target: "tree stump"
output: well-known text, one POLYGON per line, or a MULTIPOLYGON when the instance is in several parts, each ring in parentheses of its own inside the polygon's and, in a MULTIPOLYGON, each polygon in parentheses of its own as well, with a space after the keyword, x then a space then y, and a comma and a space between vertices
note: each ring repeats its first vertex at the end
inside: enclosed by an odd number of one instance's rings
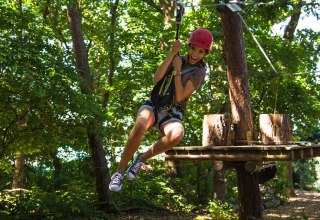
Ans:
MULTIPOLYGON (((261 114, 259 118, 260 130, 261 139, 264 145, 272 145, 289 144, 292 140, 290 121, 289 115, 285 114, 261 114)), ((293 182, 293 178, 292 174, 293 170, 292 163, 290 160, 289 162, 285 162, 286 164, 286 170, 285 170, 288 180, 290 184, 290 187, 286 189, 286 195, 289 197, 294 195, 293 182)))
MULTIPOLYGON (((202 145, 205 146, 211 145, 220 146, 224 146, 229 145, 230 141, 229 142, 230 119, 229 115, 225 114, 212 114, 204 116, 203 125, 203 130, 202 145)), ((214 193, 213 197, 217 200, 224 201, 225 193, 225 170, 217 170, 214 168, 214 193)), ((213 167, 217 167, 217 166, 226 162, 220 161, 213 161, 213 167)))
POLYGON ((261 139, 263 143, 263 144, 270 145, 275 144, 273 145, 287 144, 291 141, 292 141, 290 122, 289 116, 285 114, 261 114, 259 118, 260 130, 261 139))

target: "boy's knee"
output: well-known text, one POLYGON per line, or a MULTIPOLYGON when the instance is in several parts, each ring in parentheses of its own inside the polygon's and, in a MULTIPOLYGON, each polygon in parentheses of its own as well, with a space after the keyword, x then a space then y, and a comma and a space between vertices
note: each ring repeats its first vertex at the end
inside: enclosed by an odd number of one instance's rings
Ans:
POLYGON ((171 133, 169 138, 171 143, 174 145, 175 145, 179 144, 182 140, 184 136, 184 131, 181 129, 176 129, 178 130, 173 130, 171 133))
POLYGON ((133 130, 136 132, 145 132, 147 129, 147 121, 142 120, 138 120, 140 121, 137 121, 135 125, 133 130))

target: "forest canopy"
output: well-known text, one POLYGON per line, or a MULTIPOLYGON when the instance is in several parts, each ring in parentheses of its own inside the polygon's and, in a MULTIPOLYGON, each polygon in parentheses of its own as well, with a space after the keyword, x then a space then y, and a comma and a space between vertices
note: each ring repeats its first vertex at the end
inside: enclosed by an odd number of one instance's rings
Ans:
MULTIPOLYGON (((173 1, 119 0, 75 1, 8 0, 0 2, 0 141, 0 190, 15 188, 34 189, 42 195, 53 196, 58 201, 62 195, 48 194, 60 190, 65 190, 80 200, 86 200, 90 204, 105 199, 102 193, 95 190, 95 183, 103 182, 114 169, 134 121, 138 107, 149 97, 153 84, 153 74, 170 49, 176 35, 175 10, 173 1), (74 28, 78 27, 74 18, 78 18, 82 35, 75 39, 74 28), (80 61, 77 57, 77 46, 86 56, 80 61), (97 179, 96 167, 101 167, 101 180, 97 179), (71 158, 63 157, 60 152, 76 155, 71 158), (103 159, 101 164, 95 164, 99 156, 103 159), (103 155, 95 155, 100 149, 103 155), (82 61, 82 69, 78 68, 82 61)), ((239 4, 243 9, 241 15, 247 26, 243 25, 243 31, 255 132, 258 131, 258 114, 271 113, 289 114, 295 140, 319 140, 320 118, 320 76, 319 72, 320 38, 319 32, 309 28, 296 29, 302 17, 315 17, 319 24, 320 8, 316 1, 281 0, 277 1, 251 1, 252 4, 239 4), (274 31, 275 24, 285 24, 280 35, 274 31), (255 39, 263 49, 270 60, 269 63, 255 39)), ((184 1, 186 8, 179 34, 183 47, 180 54, 187 54, 187 40, 191 32, 197 28, 204 27, 212 32, 214 40, 213 51, 205 59, 210 68, 204 85, 189 101, 185 122, 186 135, 180 146, 201 146, 202 122, 204 114, 229 113, 230 108, 224 47, 224 39, 219 11, 212 1, 184 1)), ((153 189, 171 195, 175 193, 165 186, 167 180, 160 179, 162 186, 150 184, 150 196, 153 189)), ((143 138, 142 147, 150 146, 160 135, 152 131, 143 138)), ((175 208, 180 208, 178 202, 187 204, 193 196, 185 194, 176 199, 175 208)), ((189 179, 180 185, 193 182, 196 186, 195 171, 191 169, 189 179)), ((4 201, 0 200, 0 210, 4 210, 4 201)), ((76 202, 69 198, 72 205, 77 208, 76 202)), ((211 198, 202 198, 201 203, 211 198)), ((5 211, 11 214, 18 210, 5 211)), ((196 165, 200 170, 204 165, 196 165)))

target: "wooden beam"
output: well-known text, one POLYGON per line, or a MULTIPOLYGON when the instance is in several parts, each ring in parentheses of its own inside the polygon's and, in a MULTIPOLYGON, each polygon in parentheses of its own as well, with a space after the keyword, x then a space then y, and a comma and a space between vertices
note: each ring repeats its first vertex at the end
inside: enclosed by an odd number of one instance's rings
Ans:
POLYGON ((221 171, 233 169, 237 166, 236 165, 234 162, 230 161, 213 161, 213 167, 215 171, 221 171))
POLYGON ((271 167, 276 166, 276 163, 273 161, 268 162, 256 161, 247 161, 244 166, 246 171, 251 173, 255 172, 259 172, 264 169, 271 167))
POLYGON ((320 144, 311 143, 307 145, 299 145, 295 144, 289 145, 252 145, 238 146, 210 146, 202 147, 204 146, 196 147, 198 146, 184 147, 176 147, 170 150, 165 153, 165 158, 172 160, 207 160, 230 161, 290 161, 302 159, 306 159, 320 156, 320 144))

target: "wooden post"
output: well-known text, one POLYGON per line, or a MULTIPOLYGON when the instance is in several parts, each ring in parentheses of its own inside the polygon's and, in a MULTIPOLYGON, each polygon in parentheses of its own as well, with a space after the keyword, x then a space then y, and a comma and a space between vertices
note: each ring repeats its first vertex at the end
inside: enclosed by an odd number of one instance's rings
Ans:
MULTIPOLYGON (((224 38, 224 46, 225 58, 227 66, 227 75, 229 87, 229 95, 231 107, 232 118, 232 122, 235 134, 235 142, 246 142, 250 144, 254 135, 253 130, 253 122, 252 107, 250 97, 249 83, 248 76, 246 55, 245 50, 243 29, 241 19, 238 13, 235 13, 227 7, 219 6, 217 8, 221 15, 224 38)), ((252 218, 262 218, 261 194, 260 193, 258 177, 257 173, 251 174, 245 171, 244 164, 239 162, 239 166, 236 167, 239 199, 239 219, 244 220, 252 218)), ((214 2, 221 2, 217 0, 214 2)))
POLYGON ((285 114, 261 114, 259 118, 260 130, 261 139, 263 143, 264 144, 268 145, 269 144, 279 145, 280 144, 287 144, 292 140, 290 122, 289 116, 285 114))
POLYGON ((229 139, 228 141, 230 126, 230 119, 229 115, 225 114, 212 114, 208 115, 204 115, 203 125, 203 129, 202 146, 206 146, 212 144, 216 146, 224 146, 229 145, 229 139))
MULTIPOLYGON (((290 123, 289 115, 285 114, 261 114, 259 118, 260 128, 260 133, 262 142, 267 145, 270 144, 278 145, 283 144, 288 144, 292 139, 290 123)), ((292 174, 293 170, 292 163, 290 160, 289 162, 285 162, 287 166, 286 169, 286 173, 288 180, 290 184, 290 187, 286 189, 286 195, 290 197, 294 195, 293 182, 293 178, 292 174)))
MULTIPOLYGON (((229 139, 230 119, 229 115, 225 114, 211 114, 204 116, 203 125, 203 130, 202 145, 205 146, 211 145, 220 146, 224 146, 229 145, 229 139)), ((225 170, 218 170, 214 167, 220 166, 218 165, 225 163, 221 161, 213 161, 214 173, 214 193, 213 197, 217 200, 224 201, 225 184, 224 180, 225 176, 225 170)))

